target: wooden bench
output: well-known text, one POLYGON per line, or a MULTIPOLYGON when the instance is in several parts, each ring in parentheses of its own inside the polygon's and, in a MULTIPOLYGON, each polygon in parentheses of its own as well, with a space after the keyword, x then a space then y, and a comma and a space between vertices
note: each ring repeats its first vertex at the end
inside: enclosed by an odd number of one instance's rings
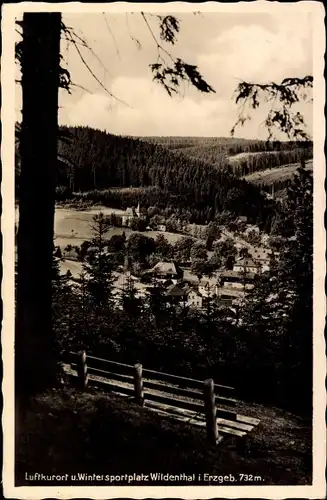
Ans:
POLYGON ((248 417, 237 414, 237 402, 234 388, 214 383, 212 379, 202 381, 142 368, 141 364, 131 365, 87 355, 84 350, 78 353, 70 352, 65 355, 63 360, 66 365, 66 371, 73 381, 82 389, 91 385, 121 396, 130 397, 140 406, 144 406, 160 415, 192 425, 207 428, 207 435, 211 442, 218 443, 224 435, 232 435, 242 437, 253 430, 259 423, 258 419, 248 417))

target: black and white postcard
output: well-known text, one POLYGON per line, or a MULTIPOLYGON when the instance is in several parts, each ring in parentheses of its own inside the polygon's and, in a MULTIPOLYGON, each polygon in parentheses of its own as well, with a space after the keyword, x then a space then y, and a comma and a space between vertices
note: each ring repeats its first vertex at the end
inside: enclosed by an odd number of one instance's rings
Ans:
POLYGON ((198 498, 325 498, 326 433, 325 354, 325 156, 324 8, 321 2, 256 2, 154 3, 4 3, 2 10, 2 200, 3 270, 2 293, 4 309, 2 336, 3 367, 4 494, 6 498, 198 498))

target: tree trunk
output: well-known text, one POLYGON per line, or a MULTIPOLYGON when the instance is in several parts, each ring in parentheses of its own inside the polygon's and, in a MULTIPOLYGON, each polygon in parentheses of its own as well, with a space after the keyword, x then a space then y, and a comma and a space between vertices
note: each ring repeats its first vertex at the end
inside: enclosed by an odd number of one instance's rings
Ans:
POLYGON ((18 262, 15 355, 15 372, 16 394, 27 396, 53 386, 56 374, 55 365, 54 338, 52 330, 52 289, 51 285, 55 196, 55 183, 57 163, 58 99, 59 80, 61 13, 26 13, 23 19, 22 90, 22 124, 20 150, 21 163, 19 203, 19 225, 17 242, 18 262))

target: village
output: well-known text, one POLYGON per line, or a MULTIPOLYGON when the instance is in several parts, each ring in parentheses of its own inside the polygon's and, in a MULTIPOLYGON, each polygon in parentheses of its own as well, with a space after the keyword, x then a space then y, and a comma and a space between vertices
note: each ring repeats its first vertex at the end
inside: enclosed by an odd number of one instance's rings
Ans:
MULTIPOLYGON (((123 250, 124 256, 123 260, 113 273, 115 280, 113 285, 116 304, 120 308, 122 294, 133 287, 136 298, 146 298, 155 284, 160 286, 166 299, 167 307, 172 305, 199 310, 203 310, 211 304, 234 311, 251 290, 260 274, 270 270, 271 262, 277 260, 280 253, 268 246, 267 237, 263 232, 260 236, 258 227, 248 224, 246 217, 239 217, 236 221, 243 230, 243 239, 226 226, 220 225, 217 239, 213 238, 211 250, 205 249, 204 244, 205 238, 208 233, 208 225, 189 224, 180 229, 180 241, 193 241, 194 247, 198 245, 203 262, 212 262, 220 245, 227 240, 232 247, 233 258, 229 258, 221 265, 210 265, 196 273, 194 261, 198 261, 199 251, 193 252, 195 256, 184 258, 176 253, 172 255, 155 255, 140 266, 128 250, 128 240, 132 234, 141 235, 140 238, 147 238, 147 233, 152 235, 155 229, 157 240, 169 244, 165 237, 167 233, 167 224, 165 218, 156 214, 151 217, 139 205, 135 207, 129 207, 118 215, 113 212, 109 218, 111 223, 127 232, 134 228, 134 232, 129 232, 123 250), (250 243, 246 237, 251 231, 255 236, 256 244, 250 243)), ((79 282, 78 276, 82 268, 77 247, 68 246, 61 253, 61 268, 63 273, 68 272, 75 284, 79 282)))
MULTIPOLYGON (((203 309, 207 304, 213 301, 218 305, 232 306, 239 305, 249 290, 254 287, 254 283, 257 277, 263 270, 260 263, 255 261, 251 258, 240 258, 235 263, 232 270, 218 270, 211 276, 204 276, 201 278, 192 273, 189 267, 184 266, 180 267, 176 262, 159 262, 152 269, 146 270, 141 276, 135 276, 129 269, 120 275, 115 284, 118 294, 126 288, 131 280, 138 293, 137 296, 144 297, 153 285, 145 283, 147 277, 154 279, 156 283, 161 283, 164 288, 167 299, 167 303, 199 309, 203 309)), ((265 270, 269 269, 270 257, 263 259, 265 270)))

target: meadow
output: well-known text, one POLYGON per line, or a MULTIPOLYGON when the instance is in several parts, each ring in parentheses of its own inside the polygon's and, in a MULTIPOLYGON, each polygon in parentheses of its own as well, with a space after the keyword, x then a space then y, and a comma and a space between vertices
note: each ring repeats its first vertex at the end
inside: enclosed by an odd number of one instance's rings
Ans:
MULTIPOLYGON (((244 177, 248 182, 259 185, 269 185, 277 181, 283 181, 292 177, 295 173, 299 166, 298 162, 293 164, 287 165, 281 167, 259 171, 250 174, 244 177)), ((306 164, 306 168, 310 171, 313 171, 313 162, 309 160, 306 164)))
MULTIPOLYGON (((95 215, 101 212, 106 216, 111 214, 122 215, 125 211, 114 208, 106 207, 100 205, 87 210, 79 210, 72 208, 67 208, 57 207, 55 213, 55 222, 54 229, 55 233, 54 242, 55 246, 59 246, 64 249, 67 245, 79 246, 84 242, 93 238, 92 226, 94 214, 95 215)), ((163 234, 168 241, 173 244, 177 242, 183 235, 175 233, 155 231, 147 231, 142 233, 149 237, 156 238, 158 234, 163 234)), ((126 236, 134 232, 126 227, 110 227, 105 238, 110 239, 113 235, 126 233, 126 236)), ((16 223, 18 223, 18 211, 16 208, 15 215, 16 223)))

